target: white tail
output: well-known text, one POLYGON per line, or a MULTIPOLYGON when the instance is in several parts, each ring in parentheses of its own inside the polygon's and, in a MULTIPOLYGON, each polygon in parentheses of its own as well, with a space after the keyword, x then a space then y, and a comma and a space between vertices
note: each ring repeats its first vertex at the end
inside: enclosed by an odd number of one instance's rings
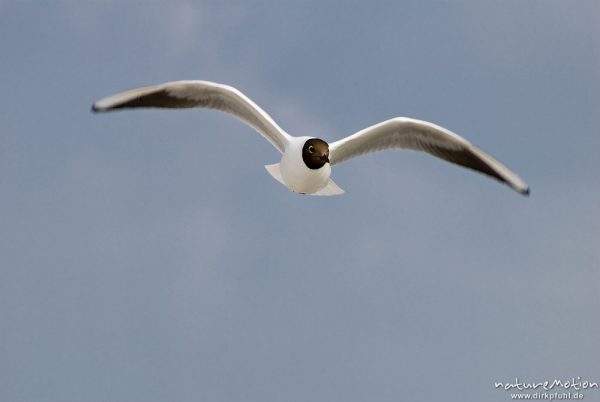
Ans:
MULTIPOLYGON (((314 193, 308 194, 306 195, 322 196, 342 195, 345 191, 339 187, 333 180, 329 179, 328 183, 325 187, 314 193)), ((284 181, 281 174, 280 169, 280 165, 279 163, 265 166, 265 168, 272 177, 285 186, 288 187, 284 181)))
POLYGON ((265 165, 265 168, 272 177, 282 184, 287 187, 287 186, 282 177, 280 170, 280 165, 278 162, 277 164, 267 165, 265 165))
POLYGON ((313 193, 309 195, 320 196, 328 196, 339 195, 344 194, 345 191, 338 186, 331 178, 328 183, 325 187, 318 191, 314 193, 313 193))

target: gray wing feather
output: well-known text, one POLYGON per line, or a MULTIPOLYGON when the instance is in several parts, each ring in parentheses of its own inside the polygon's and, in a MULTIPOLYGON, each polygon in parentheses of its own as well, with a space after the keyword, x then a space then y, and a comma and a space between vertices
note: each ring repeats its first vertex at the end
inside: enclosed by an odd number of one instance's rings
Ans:
POLYGON ((95 103, 92 107, 92 111, 99 112, 130 108, 205 108, 218 110, 232 114, 256 130, 281 152, 283 153, 290 136, 276 124, 270 116, 251 100, 238 90, 230 86, 204 81, 176 81, 153 86, 134 89, 105 98, 95 103))
POLYGON ((469 168, 487 175, 507 184, 518 192, 525 195, 529 195, 529 187, 522 179, 497 160, 456 134, 444 128, 428 122, 414 119, 400 117, 388 120, 365 129, 330 145, 330 156, 331 166, 363 154, 388 149, 408 149, 418 151, 423 151, 452 163, 469 168))

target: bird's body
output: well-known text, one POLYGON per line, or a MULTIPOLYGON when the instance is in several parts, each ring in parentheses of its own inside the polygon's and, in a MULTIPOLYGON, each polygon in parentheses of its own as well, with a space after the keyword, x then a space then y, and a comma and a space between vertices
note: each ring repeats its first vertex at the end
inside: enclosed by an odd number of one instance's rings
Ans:
POLYGON ((331 172, 331 167, 329 163, 325 163, 321 168, 315 169, 310 169, 304 162, 302 156, 302 149, 305 143, 313 137, 294 137, 288 141, 279 166, 282 178, 289 189, 295 192, 306 194, 312 194, 317 192, 326 186, 329 181, 331 172))
POLYGON ((291 136, 277 125, 269 115, 238 90, 230 86, 204 81, 178 81, 135 89, 104 98, 92 106, 93 112, 102 112, 126 108, 152 107, 167 108, 186 108, 197 107, 215 109, 230 113, 254 128, 282 153, 280 163, 265 166, 268 172, 277 180, 294 192, 313 195, 335 195, 345 193, 331 179, 331 166, 366 153, 387 149, 407 149, 423 151, 453 163, 481 172, 507 184, 521 194, 529 195, 529 188, 518 176, 497 160, 456 134, 442 127, 423 121, 404 117, 394 118, 369 127, 341 140, 329 144, 321 139, 307 136, 297 137, 291 136))

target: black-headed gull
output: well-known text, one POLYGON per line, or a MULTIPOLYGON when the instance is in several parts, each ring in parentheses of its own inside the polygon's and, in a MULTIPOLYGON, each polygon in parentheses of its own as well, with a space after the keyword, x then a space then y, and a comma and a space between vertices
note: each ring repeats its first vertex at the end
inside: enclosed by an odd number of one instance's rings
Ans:
POLYGON ((291 136, 277 125, 272 118, 251 100, 238 90, 230 86, 206 81, 178 81, 126 91, 100 100, 91 107, 95 113, 127 108, 191 108, 195 107, 215 109, 230 113, 255 129, 283 154, 280 163, 264 166, 275 179, 294 192, 313 195, 337 195, 345 192, 330 179, 331 166, 363 154, 388 149, 406 149, 422 151, 456 164, 478 171, 505 183, 521 194, 529 195, 529 188, 525 182, 501 163, 453 132, 429 122, 403 117, 394 118, 364 129, 350 136, 330 144, 320 139, 306 136, 298 137, 291 136))

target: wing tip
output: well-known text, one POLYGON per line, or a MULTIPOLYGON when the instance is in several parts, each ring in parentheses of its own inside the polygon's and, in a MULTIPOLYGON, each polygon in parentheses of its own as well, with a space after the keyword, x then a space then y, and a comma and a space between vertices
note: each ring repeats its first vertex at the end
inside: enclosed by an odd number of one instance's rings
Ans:
POLYGON ((515 191, 516 191, 520 194, 526 197, 529 197, 530 195, 530 187, 526 185, 527 186, 521 187, 513 187, 515 191))
POLYGON ((93 103, 90 110, 93 113, 99 113, 109 111, 111 108, 109 106, 101 105, 102 101, 98 101, 98 102, 93 103))

